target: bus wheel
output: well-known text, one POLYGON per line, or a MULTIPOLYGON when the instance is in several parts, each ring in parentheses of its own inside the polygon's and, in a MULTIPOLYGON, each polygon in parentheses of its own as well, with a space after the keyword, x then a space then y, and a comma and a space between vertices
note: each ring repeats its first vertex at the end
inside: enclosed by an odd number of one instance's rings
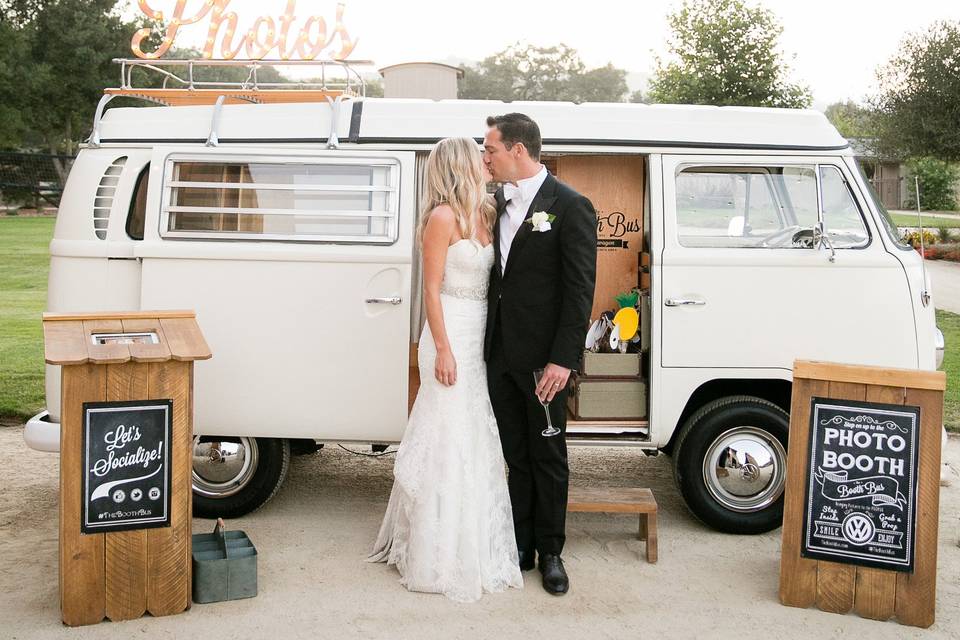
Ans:
POLYGON ((195 436, 193 448, 193 513, 195 517, 210 518, 236 518, 254 511, 262 506, 276 494, 286 477, 291 455, 289 442, 285 439, 242 437, 195 436))
POLYGON ((696 517, 712 528, 725 532, 743 534, 762 533, 779 527, 782 522, 789 416, 781 408, 766 400, 748 396, 735 396, 715 400, 694 413, 681 430, 674 449, 674 477, 687 505, 696 517))

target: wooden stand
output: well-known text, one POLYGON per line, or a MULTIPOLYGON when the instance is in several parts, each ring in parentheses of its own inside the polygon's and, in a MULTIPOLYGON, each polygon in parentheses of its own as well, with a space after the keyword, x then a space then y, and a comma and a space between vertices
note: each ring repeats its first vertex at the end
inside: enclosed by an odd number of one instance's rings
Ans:
POLYGON ((191 481, 193 360, 212 357, 191 312, 143 312, 135 313, 68 315, 44 314, 45 362, 62 366, 59 531, 59 586, 62 621, 71 626, 100 623, 105 617, 115 621, 138 618, 148 612, 155 616, 183 612, 191 603, 191 481), (83 403, 151 399, 172 399, 173 438, 169 444, 172 475, 169 527, 85 534, 81 532, 82 477, 86 470, 82 468, 83 403), (115 342, 95 345, 92 333, 155 332, 159 340, 157 344, 115 342))
POLYGON ((927 627, 934 623, 936 578, 942 411, 945 374, 941 372, 873 368, 814 362, 796 361, 794 375, 783 529, 779 596, 784 605, 806 608, 815 605, 822 611, 845 613, 852 610, 863 617, 884 621, 894 616, 902 624, 927 627), (921 408, 919 424, 914 569, 911 573, 801 557, 803 523, 808 473, 811 401, 813 397, 916 406, 921 408))
POLYGON ((645 541, 647 562, 656 563, 658 558, 657 537, 657 505, 651 490, 647 488, 585 488, 569 487, 567 511, 574 512, 600 512, 639 513, 639 525, 638 538, 645 541))

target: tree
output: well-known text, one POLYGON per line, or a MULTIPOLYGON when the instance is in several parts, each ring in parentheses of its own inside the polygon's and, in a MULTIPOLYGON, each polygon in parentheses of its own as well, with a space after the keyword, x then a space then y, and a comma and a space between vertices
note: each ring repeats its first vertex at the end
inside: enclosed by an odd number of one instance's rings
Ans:
POLYGON ((901 43, 898 51, 889 62, 878 70, 879 92, 869 101, 876 110, 879 144, 885 153, 901 157, 916 156, 931 156, 950 161, 960 161, 960 53, 960 23, 943 21, 933 24, 926 32, 910 34, 901 43))
POLYGON ((788 79, 790 70, 779 52, 778 41, 783 30, 773 13, 761 7, 750 7, 742 0, 684 0, 679 10, 667 18, 673 35, 668 42, 669 60, 657 58, 654 76, 651 80, 649 97, 655 102, 668 103, 804 108, 811 104, 812 97, 807 86, 791 83, 788 79))
POLYGON ((957 206, 955 191, 955 186, 960 177, 960 173, 956 166, 944 161, 929 157, 911 159, 907 161, 908 177, 906 181, 908 194, 905 205, 912 208, 916 208, 916 183, 913 178, 918 177, 920 189, 920 202, 922 210, 955 210, 957 206))
POLYGON ((118 82, 118 70, 111 59, 129 55, 129 42, 136 25, 124 22, 115 10, 117 0, 9 0, 0 4, 0 37, 5 45, 0 50, 0 91, 4 96, 0 126, 0 143, 8 147, 43 148, 52 153, 72 154, 76 146, 89 132, 94 109, 105 87, 118 82))
POLYGON ((825 111, 825 115, 837 129, 841 135, 847 138, 858 138, 865 139, 873 138, 876 134, 876 126, 873 120, 874 115, 873 111, 852 101, 834 103, 828 106, 825 111))
MULTIPOLYGON (((127 23, 118 12, 126 4, 113 0, 0 0, 0 96, 0 146, 7 148, 42 149, 52 154, 73 154, 78 144, 89 136, 95 109, 105 87, 119 85, 119 67, 111 60, 131 56, 130 43, 132 35, 141 27, 152 27, 153 33, 144 45, 149 51, 157 46, 164 30, 163 25, 143 19, 127 23)), ((240 67, 211 67, 196 70, 195 80, 241 82, 247 79, 250 70, 240 67)), ((160 86, 164 78, 160 75, 137 71, 133 81, 142 87, 160 86)), ((275 68, 265 67, 258 74, 259 82, 275 82, 282 78, 275 68)), ((199 52, 189 49, 180 49, 165 56, 200 59, 199 52)), ((121 99, 110 103, 144 105, 142 101, 121 99)), ((54 160, 61 178, 65 180, 65 169, 54 160)))
POLYGON ((459 86, 459 97, 469 99, 492 99, 508 101, 529 100, 587 102, 622 102, 627 94, 626 72, 609 65, 588 71, 576 50, 562 44, 551 47, 538 47, 517 43, 473 65, 466 67, 459 86))
POLYGON ((378 98, 384 96, 384 92, 382 79, 378 78, 364 78, 365 92, 365 97, 378 98))

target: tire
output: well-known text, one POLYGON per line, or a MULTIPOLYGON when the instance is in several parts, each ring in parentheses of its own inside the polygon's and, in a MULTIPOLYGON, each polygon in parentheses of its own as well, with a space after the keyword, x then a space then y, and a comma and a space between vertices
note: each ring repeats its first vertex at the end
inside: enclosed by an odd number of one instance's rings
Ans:
POLYGON ((289 441, 285 439, 236 437, 196 436, 194 440, 193 459, 193 516, 205 518, 237 518, 255 511, 269 501, 279 490, 288 472, 291 454, 289 441))
POLYGON ((773 530, 782 524, 789 417, 781 408, 766 400, 749 396, 733 396, 712 401, 693 414, 681 429, 673 451, 674 477, 689 509, 698 519, 718 531, 741 534, 756 534, 773 530))

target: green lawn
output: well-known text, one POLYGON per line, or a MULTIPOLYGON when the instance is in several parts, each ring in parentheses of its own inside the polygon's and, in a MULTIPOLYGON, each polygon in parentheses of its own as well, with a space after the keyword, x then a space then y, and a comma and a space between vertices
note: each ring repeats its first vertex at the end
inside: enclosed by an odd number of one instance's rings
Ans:
POLYGON ((53 232, 54 218, 0 217, 0 418, 28 418, 44 406, 44 372, 41 315, 46 306, 47 275, 49 262, 48 245, 53 232))
POLYGON ((948 431, 960 432, 960 315, 938 310, 937 315, 937 323, 944 335, 946 347, 943 368, 947 375, 947 388, 944 404, 944 422, 948 431))
MULTIPOLYGON (((46 305, 46 290, 49 259, 48 244, 53 232, 54 220, 50 218, 24 218, 0 216, 0 418, 26 419, 44 406, 44 376, 41 314, 46 305)), ((944 417, 948 430, 960 432, 960 315, 938 310, 937 315, 938 324, 945 336, 947 347, 944 365, 948 378, 944 417)))
MULTIPOLYGON (((955 218, 922 217, 922 223, 925 229, 937 229, 943 227, 953 229, 960 228, 960 215, 955 218)), ((895 224, 899 227, 907 227, 916 228, 917 224, 917 216, 908 214, 892 213, 891 216, 895 224)))

